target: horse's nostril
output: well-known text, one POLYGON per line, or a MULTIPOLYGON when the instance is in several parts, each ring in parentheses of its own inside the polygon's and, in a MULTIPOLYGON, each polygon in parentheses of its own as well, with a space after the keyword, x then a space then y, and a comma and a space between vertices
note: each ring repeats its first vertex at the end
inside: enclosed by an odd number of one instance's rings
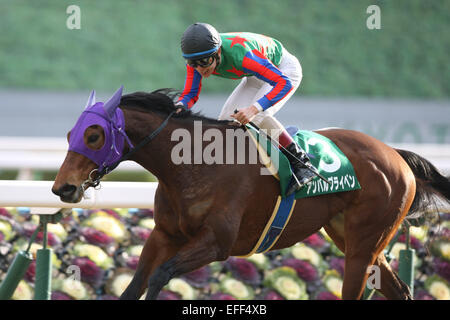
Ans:
POLYGON ((76 186, 69 184, 64 184, 62 187, 55 192, 56 191, 53 191, 56 195, 66 197, 73 195, 76 192, 77 188, 76 186))

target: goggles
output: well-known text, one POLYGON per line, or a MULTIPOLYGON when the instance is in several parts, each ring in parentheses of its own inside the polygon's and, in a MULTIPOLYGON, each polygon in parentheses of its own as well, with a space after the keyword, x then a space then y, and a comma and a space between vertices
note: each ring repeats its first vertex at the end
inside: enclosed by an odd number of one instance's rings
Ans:
POLYGON ((197 59, 187 59, 186 61, 188 65, 194 68, 198 66, 205 68, 211 66, 213 63, 215 59, 214 60, 214 56, 210 56, 208 57, 197 59))

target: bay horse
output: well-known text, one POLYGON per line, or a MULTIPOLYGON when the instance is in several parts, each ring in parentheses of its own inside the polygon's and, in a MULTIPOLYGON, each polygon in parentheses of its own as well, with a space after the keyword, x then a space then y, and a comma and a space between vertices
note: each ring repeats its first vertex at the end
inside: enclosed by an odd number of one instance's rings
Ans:
MULTIPOLYGON (((103 106, 115 107, 115 111, 123 117, 125 130, 117 130, 116 136, 127 136, 112 147, 119 155, 128 154, 124 159, 135 161, 157 177, 158 183, 154 201, 155 228, 145 243, 134 277, 120 299, 139 299, 148 287, 146 299, 156 299, 160 291, 171 278, 190 272, 214 261, 222 261, 231 256, 243 256, 250 252, 259 238, 271 214, 280 189, 279 181, 270 175, 261 175, 262 163, 207 164, 200 162, 173 163, 171 151, 177 144, 172 135, 179 128, 194 135, 195 122, 201 121, 203 133, 210 128, 225 135, 227 130, 243 130, 233 122, 210 119, 187 110, 175 113, 174 97, 166 90, 158 90, 151 93, 137 92, 121 96, 121 89, 103 106)), ((419 212, 433 202, 435 195, 450 203, 450 179, 444 176, 427 160, 412 152, 394 149, 380 141, 361 132, 335 128, 315 131, 332 140, 351 161, 361 186, 359 190, 317 196, 298 200, 288 224, 271 251, 289 247, 317 232, 323 227, 337 246, 345 255, 345 271, 342 292, 342 299, 361 299, 368 276, 368 267, 374 265, 379 267, 381 278, 380 292, 388 299, 412 299, 409 289, 389 266, 383 251, 407 215, 419 212)), ((71 143, 77 143, 93 152, 110 147, 107 128, 103 125, 89 123, 77 134, 69 132, 69 150, 56 176, 52 190, 62 201, 76 203, 80 201, 86 188, 96 185, 105 172, 95 171, 104 166, 86 153, 70 148, 71 143)), ((94 104, 92 93, 87 106, 94 104)), ((245 139, 246 146, 254 143, 245 139)), ((208 143, 203 139, 202 148, 208 143)))

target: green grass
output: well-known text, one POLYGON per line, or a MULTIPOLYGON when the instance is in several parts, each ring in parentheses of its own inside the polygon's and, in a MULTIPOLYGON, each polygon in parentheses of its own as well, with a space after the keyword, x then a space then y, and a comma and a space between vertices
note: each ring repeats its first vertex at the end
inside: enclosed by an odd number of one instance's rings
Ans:
MULTIPOLYGON (((246 0, 214 1, 197 0, 183 1, 106 1, 0 0, 0 87, 75 90, 114 90, 123 83, 127 92, 168 87, 182 89, 184 82, 184 62, 181 57, 179 45, 181 35, 188 25, 196 21, 209 22, 220 31, 248 31, 266 34, 279 39, 289 51, 297 56, 302 63, 304 78, 297 95, 322 96, 369 96, 435 98, 449 97, 450 77, 448 56, 450 39, 446 34, 450 25, 450 0, 398 0, 394 1, 344 0, 279 0, 246 0), (66 7, 75 3, 81 7, 81 30, 66 29, 66 7), (366 8, 375 2, 381 9, 381 30, 366 29, 366 8)), ((230 92, 237 82, 213 77, 203 82, 203 91, 209 93, 230 92)))

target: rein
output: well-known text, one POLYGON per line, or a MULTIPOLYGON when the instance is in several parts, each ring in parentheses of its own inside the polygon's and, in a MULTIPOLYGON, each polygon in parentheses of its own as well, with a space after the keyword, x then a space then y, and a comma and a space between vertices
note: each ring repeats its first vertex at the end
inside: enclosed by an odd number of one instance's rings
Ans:
MULTIPOLYGON (((95 188, 100 184, 100 180, 107 174, 113 170, 122 162, 128 160, 138 151, 144 146, 156 137, 166 126, 169 120, 176 112, 176 109, 169 114, 157 129, 152 132, 147 136, 138 144, 133 148, 132 148, 117 161, 107 166, 104 166, 102 170, 99 171, 98 168, 91 171, 87 180, 83 182, 81 186, 84 192, 90 186, 95 188), (94 173, 97 173, 95 178, 92 177, 94 173)), ((127 139, 129 145, 130 142, 125 132, 123 133, 127 139)))

